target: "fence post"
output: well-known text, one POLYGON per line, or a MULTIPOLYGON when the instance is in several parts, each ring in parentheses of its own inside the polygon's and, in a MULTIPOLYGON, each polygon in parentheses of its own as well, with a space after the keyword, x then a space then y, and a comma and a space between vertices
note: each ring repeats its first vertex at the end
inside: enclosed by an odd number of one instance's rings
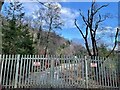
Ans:
POLYGON ((1 53, 0 55, 0 84, 1 86, 2 76, 2 70, 3 66, 1 57, 1 53))
POLYGON ((16 67, 15 80, 15 88, 17 88, 18 78, 19 65, 20 55, 18 53, 17 58, 17 63, 16 67))
POLYGON ((85 56, 85 73, 86 77, 85 75, 86 79, 86 86, 88 89, 88 69, 87 60, 87 56, 85 56))
POLYGON ((52 83, 54 80, 53 81, 54 77, 54 60, 52 58, 51 63, 51 85, 52 87, 52 83))

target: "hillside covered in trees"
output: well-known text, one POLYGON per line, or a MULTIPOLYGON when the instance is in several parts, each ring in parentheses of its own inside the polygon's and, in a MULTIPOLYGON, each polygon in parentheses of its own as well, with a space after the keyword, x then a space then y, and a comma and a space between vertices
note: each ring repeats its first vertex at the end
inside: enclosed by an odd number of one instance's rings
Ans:
POLYGON ((15 4, 17 8, 15 8, 11 2, 10 7, 5 9, 6 14, 5 16, 1 16, 3 17, 2 20, 2 53, 7 54, 39 54, 44 55, 45 53, 45 49, 47 45, 47 54, 52 55, 68 55, 79 54, 83 54, 85 53, 85 49, 82 45, 73 43, 73 42, 66 39, 65 38, 58 35, 53 31, 42 30, 38 30, 34 27, 30 26, 24 19, 24 12, 22 12, 22 8, 23 8, 21 3, 17 2, 15 4), (49 39, 49 43, 48 41, 49 39), (26 23, 23 23, 24 22, 26 23))

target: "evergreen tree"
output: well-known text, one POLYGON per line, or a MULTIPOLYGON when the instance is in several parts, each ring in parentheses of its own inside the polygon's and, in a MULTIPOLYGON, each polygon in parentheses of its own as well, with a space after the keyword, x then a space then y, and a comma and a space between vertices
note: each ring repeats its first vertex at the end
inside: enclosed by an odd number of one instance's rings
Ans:
POLYGON ((10 5, 7 9, 6 7, 5 13, 6 11, 6 17, 5 15, 6 20, 7 21, 3 22, 3 26, 2 30, 3 36, 3 41, 2 46, 3 46, 2 50, 3 48, 2 52, 6 54, 32 54, 34 53, 33 40, 30 34, 29 30, 28 25, 24 24, 26 25, 23 25, 22 21, 25 13, 23 12, 23 8, 21 3, 17 2, 13 2, 15 3, 10 3, 10 5))

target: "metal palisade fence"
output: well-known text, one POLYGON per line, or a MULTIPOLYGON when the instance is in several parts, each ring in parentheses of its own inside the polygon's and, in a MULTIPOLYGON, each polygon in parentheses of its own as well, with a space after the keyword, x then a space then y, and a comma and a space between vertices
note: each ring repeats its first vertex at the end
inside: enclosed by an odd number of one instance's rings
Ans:
POLYGON ((61 56, 63 57, 52 55, 54 56, 49 55, 45 57, 43 56, 45 55, 0 55, 0 85, 4 88, 42 88, 46 87, 61 88, 118 88, 118 77, 117 60, 114 59, 114 60, 108 58, 94 57, 94 58, 83 56, 61 56))

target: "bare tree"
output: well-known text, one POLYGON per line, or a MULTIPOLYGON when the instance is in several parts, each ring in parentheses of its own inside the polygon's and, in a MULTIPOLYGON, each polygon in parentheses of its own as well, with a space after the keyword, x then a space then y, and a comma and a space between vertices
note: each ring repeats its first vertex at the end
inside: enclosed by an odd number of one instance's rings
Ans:
MULTIPOLYGON (((101 9, 108 6, 108 4, 103 5, 98 7, 96 7, 96 2, 92 2, 91 8, 89 9, 87 13, 87 17, 84 16, 80 9, 80 16, 81 16, 84 23, 85 23, 85 29, 86 27, 85 35, 83 32, 80 27, 77 23, 77 19, 75 19, 75 23, 74 21, 76 27, 79 31, 83 38, 84 39, 86 48, 89 55, 90 56, 97 56, 99 55, 98 50, 97 41, 96 34, 97 36, 97 31, 101 23, 105 21, 109 16, 110 15, 101 15, 100 12, 101 9), (90 43, 88 43, 88 35, 90 35, 91 43, 92 48, 89 47, 90 43)), ((113 48, 110 53, 105 57, 107 57, 113 52, 117 44, 117 39, 116 41, 118 34, 118 30, 119 32, 118 28, 115 36, 115 43, 113 48)))
POLYGON ((62 24, 63 25, 60 15, 60 7, 55 3, 42 3, 38 1, 40 4, 41 5, 43 5, 42 12, 41 11, 41 7, 40 10, 38 13, 39 14, 38 21, 40 22, 39 27, 39 33, 38 31, 39 37, 39 45, 41 42, 40 43, 41 35, 41 30, 45 30, 46 32, 47 33, 45 38, 43 39, 47 42, 43 43, 45 44, 44 47, 45 45, 44 50, 44 55, 46 56, 47 53, 48 55, 48 49, 50 42, 50 33, 57 29, 61 29, 62 24), (44 11, 44 15, 43 13, 44 11))
POLYGON ((40 10, 35 11, 34 14, 36 18, 34 19, 33 17, 34 27, 34 28, 38 30, 36 30, 37 32, 37 40, 36 38, 37 44, 37 53, 39 54, 41 48, 40 47, 42 44, 43 39, 42 38, 43 34, 42 36, 43 31, 42 33, 44 25, 44 24, 46 17, 45 19, 46 15, 45 17, 45 10, 46 12, 45 8, 41 7, 41 8, 38 9, 40 10))
POLYGON ((46 19, 46 25, 48 26, 46 26, 48 30, 47 36, 46 39, 47 40, 46 43, 45 50, 45 54, 43 55, 46 55, 48 50, 48 48, 50 41, 49 36, 50 38, 50 32, 51 32, 56 29, 61 29, 62 24, 63 25, 60 15, 60 9, 58 5, 54 4, 47 4, 47 8, 48 6, 46 14, 47 18, 46 16, 47 21, 46 19))

